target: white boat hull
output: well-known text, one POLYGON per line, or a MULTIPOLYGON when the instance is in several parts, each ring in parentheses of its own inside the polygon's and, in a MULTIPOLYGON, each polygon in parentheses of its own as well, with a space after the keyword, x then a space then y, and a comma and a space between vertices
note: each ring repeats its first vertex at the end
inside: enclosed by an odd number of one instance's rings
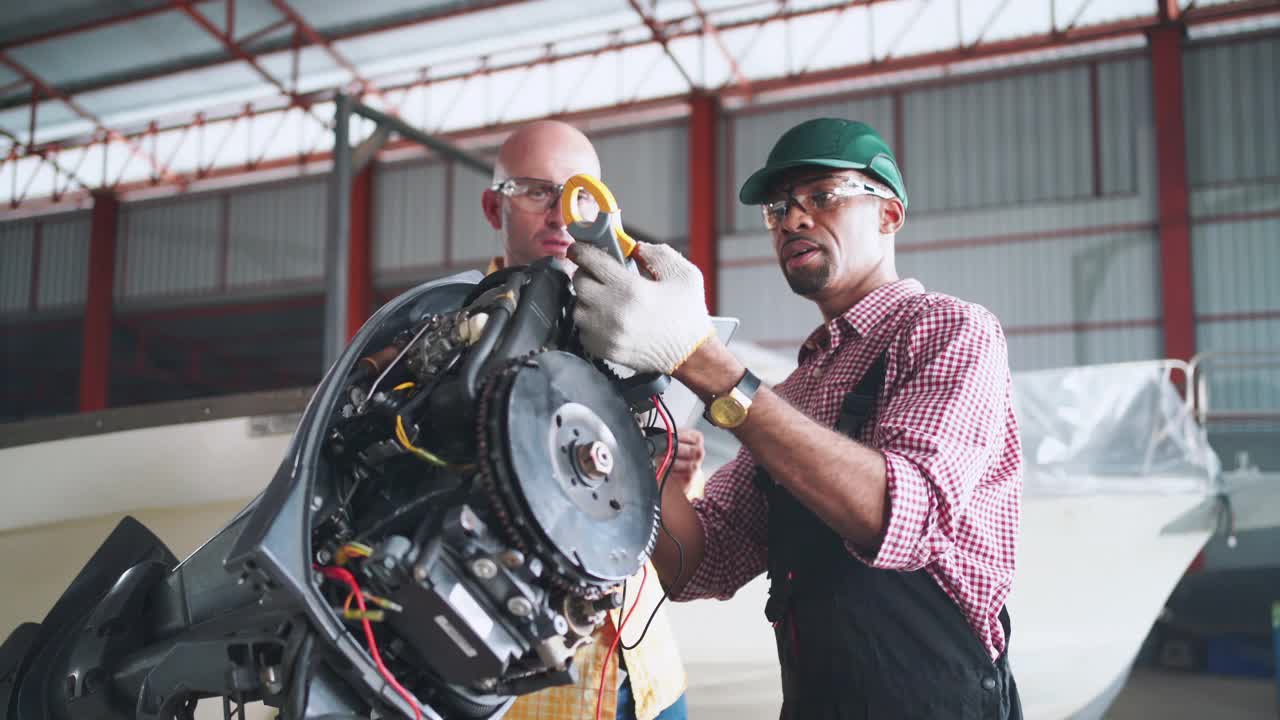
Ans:
MULTIPOLYGON (((1024 500, 1017 580, 1008 604, 1013 624, 1010 660, 1028 719, 1060 720, 1076 715, 1126 673, 1168 596, 1209 536, 1208 530, 1162 533, 1162 528, 1196 508, 1203 499, 1195 495, 1094 495, 1074 497, 1031 497, 1024 500)), ((781 696, 772 631, 762 616, 768 584, 762 576, 751 582, 729 601, 699 601, 674 605, 669 612, 688 668, 690 715, 705 719, 772 720, 777 717, 781 696)))
MULTIPOLYGON (((185 557, 219 529, 270 481, 289 436, 254 434, 244 418, 153 428, 0 449, 0 472, 7 487, 18 488, 0 510, 0 572, 10 592, 0 593, 0 638, 22 621, 39 621, 122 515, 131 513, 160 536, 179 557, 185 557)), ((1082 709, 1127 669, 1171 589, 1208 538, 1208 530, 1166 533, 1161 529, 1199 504, 1201 496, 1134 494, 1029 498, 1025 500, 1018 577, 1009 605, 1014 625, 1011 659, 1028 718, 1065 718, 1082 709)), ((668 606, 688 669, 690 713, 701 720, 775 718, 781 700, 772 634, 763 616, 766 585, 760 577, 728 602, 704 601, 668 606)))

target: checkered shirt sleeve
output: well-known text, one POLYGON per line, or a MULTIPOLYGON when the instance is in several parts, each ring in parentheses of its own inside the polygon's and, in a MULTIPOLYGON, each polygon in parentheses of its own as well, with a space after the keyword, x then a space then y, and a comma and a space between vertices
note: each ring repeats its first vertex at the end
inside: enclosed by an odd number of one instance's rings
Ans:
MULTIPOLYGON (((1021 496, 1021 450, 1013 409, 1005 339, 997 319, 983 308, 942 294, 926 293, 912 280, 880 290, 809 338, 798 368, 776 391, 792 405, 826 427, 834 427, 840 402, 881 352, 888 351, 888 369, 874 424, 865 431, 862 442, 883 452, 890 512, 881 545, 869 554, 848 546, 851 555, 877 568, 901 571, 925 570, 957 604, 994 659, 1004 649, 1005 637, 997 616, 1012 585, 1021 496), (827 349, 814 348, 815 337, 831 343, 827 349)), ((767 499, 752 481, 756 465, 746 448, 708 481, 704 498, 693 505, 702 523, 706 545, 704 559, 677 599, 727 598, 767 567, 767 499)))

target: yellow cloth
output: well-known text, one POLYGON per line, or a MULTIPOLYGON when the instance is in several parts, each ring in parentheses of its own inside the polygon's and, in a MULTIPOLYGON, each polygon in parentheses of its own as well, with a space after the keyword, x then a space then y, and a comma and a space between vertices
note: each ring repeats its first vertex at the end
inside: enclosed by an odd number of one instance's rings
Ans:
MULTIPOLYGON (((626 605, 621 611, 614 611, 589 644, 579 649, 575 656, 579 682, 571 686, 553 687, 518 698, 505 716, 505 720, 594 720, 601 679, 602 663, 616 635, 615 629, 624 611, 632 611, 623 631, 623 641, 634 645, 662 595, 662 589, 655 569, 646 562, 647 577, 637 599, 634 594, 644 573, 638 574, 627 582, 628 595, 626 605)), ((652 720, 681 696, 687 688, 687 679, 673 631, 664 610, 659 610, 642 642, 633 650, 624 650, 619 643, 617 650, 624 658, 636 709, 636 720, 652 720)), ((599 717, 603 720, 613 720, 616 716, 617 690, 619 679, 616 654, 610 660, 604 675, 599 717)), ((485 272, 490 273, 506 267, 503 257, 494 257, 485 272)))
MULTIPOLYGON (((641 644, 631 651, 618 647, 624 658, 635 704, 637 720, 651 720, 677 700, 687 690, 687 679, 673 632, 664 610, 659 610, 641 644)), ((594 720, 601 679, 601 665, 616 635, 615 628, 621 611, 611 611, 609 620, 599 630, 591 643, 579 649, 574 659, 579 675, 576 685, 553 687, 518 698, 504 718, 508 720, 594 720)), ((629 594, 624 611, 634 609, 623 630, 623 641, 634 645, 663 593, 653 566, 646 564, 647 576, 638 599, 629 594)), ((602 720, 615 720, 619 678, 617 661, 614 655, 604 673, 604 687, 599 716, 602 720)), ((627 589, 633 593, 640 587, 641 574, 627 581, 627 589)))

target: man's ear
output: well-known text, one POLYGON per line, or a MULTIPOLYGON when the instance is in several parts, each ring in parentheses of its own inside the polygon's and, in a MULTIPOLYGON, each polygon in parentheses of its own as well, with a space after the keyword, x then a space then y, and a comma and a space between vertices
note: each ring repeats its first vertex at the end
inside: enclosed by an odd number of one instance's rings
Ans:
POLYGON ((502 230, 501 199, 497 192, 487 189, 482 192, 481 203, 483 212, 486 219, 494 230, 502 230))
POLYGON ((895 197, 881 202, 880 215, 880 225, 879 230, 882 235, 896 235, 901 229, 905 223, 905 208, 900 200, 895 197))

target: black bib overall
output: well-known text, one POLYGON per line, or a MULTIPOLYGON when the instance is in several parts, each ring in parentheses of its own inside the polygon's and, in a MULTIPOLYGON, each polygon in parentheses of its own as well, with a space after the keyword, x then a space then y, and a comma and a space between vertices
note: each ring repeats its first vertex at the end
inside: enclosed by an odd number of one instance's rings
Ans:
MULTIPOLYGON (((770 595, 765 614, 774 625, 782 674, 784 720, 927 719, 1021 720, 1021 708, 1005 652, 994 664, 959 608, 924 570, 909 572, 874 569, 851 556, 835 532, 758 467, 756 481, 768 494, 770 595)), ((883 354, 843 401, 837 430, 857 440, 870 417, 886 374, 883 354)), ((1008 640, 1011 628, 1006 610, 999 614, 1008 640)))

